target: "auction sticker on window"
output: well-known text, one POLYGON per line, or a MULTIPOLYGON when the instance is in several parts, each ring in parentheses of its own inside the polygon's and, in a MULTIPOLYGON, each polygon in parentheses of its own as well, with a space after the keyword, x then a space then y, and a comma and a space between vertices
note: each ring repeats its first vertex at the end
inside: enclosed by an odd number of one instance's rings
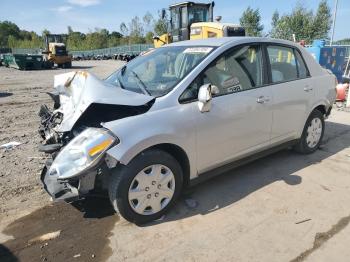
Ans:
POLYGON ((193 47, 185 49, 183 53, 202 53, 206 54, 210 52, 213 48, 209 47, 193 47))

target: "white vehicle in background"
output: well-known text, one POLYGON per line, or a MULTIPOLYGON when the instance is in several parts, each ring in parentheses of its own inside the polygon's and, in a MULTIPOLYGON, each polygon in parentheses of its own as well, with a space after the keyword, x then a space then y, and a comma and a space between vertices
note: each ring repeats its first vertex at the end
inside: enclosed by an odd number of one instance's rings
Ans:
POLYGON ((158 218, 171 208, 182 189, 201 180, 285 147, 292 146, 300 153, 312 153, 319 147, 324 133, 325 125, 324 120, 330 113, 335 97, 336 78, 318 65, 304 48, 292 42, 265 38, 236 37, 187 41, 180 42, 155 49, 133 60, 103 81, 86 72, 73 72, 55 77, 55 93, 50 94, 56 103, 53 112, 43 105, 41 112, 42 120, 40 131, 45 141, 40 150, 52 154, 52 160, 47 163, 41 176, 46 189, 53 199, 71 201, 99 188, 106 189, 115 210, 128 220, 137 223, 144 223, 158 218))

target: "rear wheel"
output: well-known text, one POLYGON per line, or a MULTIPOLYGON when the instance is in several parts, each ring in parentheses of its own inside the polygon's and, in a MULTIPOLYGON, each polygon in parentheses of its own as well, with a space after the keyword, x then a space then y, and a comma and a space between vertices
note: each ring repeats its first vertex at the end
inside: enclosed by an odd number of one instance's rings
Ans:
POLYGON ((65 68, 71 68, 72 66, 72 62, 66 62, 65 64, 65 68))
POLYGON ((324 115, 318 110, 314 110, 310 115, 306 122, 302 135, 298 143, 294 148, 297 152, 304 154, 307 154, 312 153, 318 149, 322 141, 322 140, 324 133, 325 124, 324 119, 324 115))
POLYGON ((174 157, 164 151, 158 150, 148 150, 135 157, 127 166, 120 166, 115 169, 112 174, 109 186, 109 194, 110 200, 115 210, 127 220, 137 224, 141 224, 149 222, 159 218, 169 210, 181 192, 183 177, 182 169, 174 157))

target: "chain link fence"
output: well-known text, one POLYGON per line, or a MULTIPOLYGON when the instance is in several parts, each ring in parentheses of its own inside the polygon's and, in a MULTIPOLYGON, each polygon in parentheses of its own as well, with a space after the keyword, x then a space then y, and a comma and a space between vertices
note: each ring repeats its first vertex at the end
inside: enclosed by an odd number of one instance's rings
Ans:
MULTIPOLYGON (((98 49, 92 50, 70 51, 69 52, 70 54, 78 56, 82 56, 113 55, 123 54, 126 55, 138 55, 142 52, 146 51, 153 47, 153 45, 149 44, 136 44, 134 45, 126 45, 108 48, 98 49)), ((0 53, 26 54, 40 54, 42 53, 42 49, 38 48, 0 48, 0 53)))
MULTIPOLYGON (((138 55, 142 52, 146 51, 155 46, 148 44, 137 44, 133 45, 126 45, 108 48, 90 50, 72 51, 68 52, 74 56, 86 56, 86 57, 90 56, 107 55, 111 56, 116 55, 138 55)), ((19 54, 41 54, 42 50, 43 49, 37 48, 0 48, 0 54, 8 53, 19 54)), ((350 44, 337 44, 331 46, 336 47, 346 47, 346 57, 349 58, 350 56, 350 44)), ((326 46, 330 46, 327 43, 326 46)))
POLYGON ((70 53, 74 56, 95 56, 99 55, 104 56, 102 55, 110 56, 123 54, 121 55, 138 55, 142 52, 149 50, 149 49, 154 47, 153 45, 147 44, 136 44, 134 45, 127 45, 115 47, 100 49, 91 50, 77 51, 71 51, 70 53))

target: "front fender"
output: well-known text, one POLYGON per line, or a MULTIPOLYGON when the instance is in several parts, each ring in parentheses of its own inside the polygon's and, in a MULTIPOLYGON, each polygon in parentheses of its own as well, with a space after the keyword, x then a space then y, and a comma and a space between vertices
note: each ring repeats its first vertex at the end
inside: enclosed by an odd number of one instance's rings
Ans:
POLYGON ((111 148, 106 153, 111 156, 123 164, 126 165, 136 156, 140 153, 149 148, 157 145, 164 144, 172 144, 178 146, 183 149, 188 156, 191 155, 191 149, 187 146, 182 144, 181 139, 177 138, 167 135, 156 135, 142 138, 130 137, 135 143, 131 144, 127 143, 121 143, 111 148))
POLYGON ((197 173, 196 171, 195 130, 195 123, 192 112, 193 106, 189 104, 155 111, 150 111, 144 114, 121 119, 103 124, 103 126, 115 134, 121 142, 107 151, 107 154, 114 158, 124 165, 126 165, 137 155, 148 148, 161 144, 173 144, 183 149, 187 156, 191 164, 190 176, 195 177, 197 173))

